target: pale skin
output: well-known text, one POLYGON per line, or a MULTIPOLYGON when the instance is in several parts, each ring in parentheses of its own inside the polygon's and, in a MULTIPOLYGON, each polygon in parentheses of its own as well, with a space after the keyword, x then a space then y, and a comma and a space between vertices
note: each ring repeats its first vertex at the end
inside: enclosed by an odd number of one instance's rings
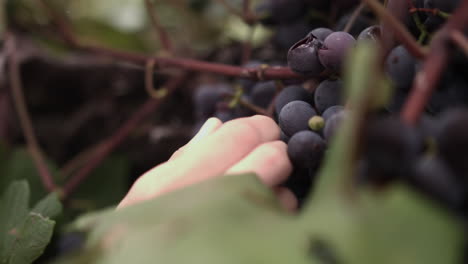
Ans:
POLYGON ((287 147, 285 143, 279 140, 280 130, 274 121, 267 117, 258 115, 250 117, 236 119, 225 123, 216 118, 208 119, 197 134, 189 142, 174 153, 168 161, 157 166, 141 176, 134 184, 117 208, 121 208, 147 200, 156 198, 166 193, 206 180, 225 175, 255 172, 263 183, 274 190, 281 204, 287 209, 293 211, 297 206, 297 201, 290 191, 278 185, 286 180, 293 170, 287 155, 287 147), (166 184, 157 183, 163 177, 170 174, 176 179, 166 184))

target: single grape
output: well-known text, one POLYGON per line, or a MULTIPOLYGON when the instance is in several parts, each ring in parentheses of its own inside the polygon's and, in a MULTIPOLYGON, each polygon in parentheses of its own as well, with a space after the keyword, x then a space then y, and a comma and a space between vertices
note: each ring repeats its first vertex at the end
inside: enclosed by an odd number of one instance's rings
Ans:
POLYGON ((468 170, 468 108, 452 108, 441 114, 439 124, 439 131, 436 140, 440 156, 456 173, 458 175, 462 176, 468 184, 468 178, 466 178, 468 170))
POLYGON ((279 125, 282 130, 286 135, 291 136, 300 131, 304 130, 308 130, 308 122, 310 118, 316 115, 315 110, 311 106, 311 105, 303 101, 292 101, 285 105, 281 110, 279 117, 279 125))
POLYGON ((325 125, 323 130, 323 134, 326 141, 329 142, 333 137, 335 133, 343 121, 346 117, 346 111, 341 111, 331 116, 326 120, 325 125))
POLYGON ((369 41, 377 42, 379 41, 381 34, 381 29, 379 25, 375 25, 368 27, 362 31, 361 32, 358 37, 357 40, 358 41, 371 40, 369 41))
POLYGON ((314 177, 313 179, 314 174, 310 173, 315 171, 313 169, 301 168, 295 167, 291 175, 282 186, 288 188, 294 195, 298 199, 299 208, 303 204, 308 195, 309 195, 313 185, 314 177))
POLYGON ((309 127, 312 131, 319 132, 322 130, 325 124, 323 117, 319 116, 313 116, 313 117, 309 119, 308 123, 309 127))
POLYGON ((199 118, 205 119, 212 116, 215 112, 217 103, 223 99, 223 93, 228 93, 232 91, 228 85, 222 84, 204 84, 199 87, 196 91, 194 95, 194 103, 195 107, 196 115, 199 118))
POLYGON ((416 60, 407 50, 404 46, 400 45, 392 49, 386 60, 386 71, 388 75, 398 90, 399 89, 407 90, 411 87, 415 74, 416 60))
POLYGON ((327 37, 324 42, 324 45, 321 46, 318 51, 318 56, 321 63, 324 67, 333 71, 337 72, 341 71, 342 66, 346 56, 351 48, 353 47, 356 42, 353 36, 348 33, 344 32, 334 32, 327 37))
POLYGON ((281 24, 285 23, 289 23, 296 20, 304 15, 306 11, 304 1, 302 0, 269 0, 269 4, 271 15, 274 21, 281 24))
POLYGON ((276 33, 273 39, 274 43, 275 43, 282 49, 288 49, 298 41, 302 39, 310 30, 310 25, 303 21, 304 20, 300 20, 290 24, 282 24, 278 25, 276 29, 276 33))
POLYGON ((344 110, 344 106, 339 105, 335 105, 326 109, 322 114, 322 116, 325 121, 325 122, 333 115, 344 110))
POLYGON ((332 33, 334 32, 331 29, 322 27, 320 27, 312 30, 309 34, 310 35, 312 35, 319 39, 319 40, 324 41, 326 37, 332 33))
POLYGON ((312 36, 308 36, 301 40, 292 46, 288 52, 287 57, 289 67, 295 72, 300 73, 298 74, 317 76, 322 72, 324 68, 319 60, 318 54, 318 50, 322 43, 317 39, 312 36))
POLYGON ((427 106, 427 110, 432 113, 436 114, 448 109, 448 108, 468 106, 468 94, 467 83, 464 79, 457 75, 452 73, 453 74, 446 74, 443 79, 440 83, 439 87, 435 90, 431 97, 427 106))
POLYGON ((310 131, 300 131, 291 137, 288 143, 288 155, 291 161, 294 165, 299 167, 306 168, 314 167, 319 164, 321 160, 326 146, 325 142, 317 133, 310 131))
MULTIPOLYGON (((363 15, 359 15, 354 22, 349 31, 349 32, 352 36, 356 36, 358 35, 364 30, 375 23, 373 20, 363 15)), ((350 12, 340 17, 336 23, 334 28, 332 28, 336 31, 343 31, 348 23, 350 18, 351 18, 353 11, 350 12)))
POLYGON ((250 95, 251 102, 257 106, 264 108, 268 107, 270 103, 273 99, 276 93, 276 85, 275 81, 268 81, 266 82, 260 82, 255 85, 252 89, 252 91, 250 95))
POLYGON ((424 0, 424 8, 431 9, 438 9, 445 12, 451 12, 456 9, 460 2, 460 0, 424 0))
POLYGON ((394 178, 402 177, 405 178, 411 173, 411 168, 423 150, 423 140, 415 127, 406 125, 398 117, 391 116, 383 118, 375 118, 367 122, 367 127, 364 132, 363 137, 363 155, 368 162, 370 167, 378 171, 378 174, 390 176, 394 178))
POLYGON ((320 83, 316 89, 314 94, 314 98, 315 106, 319 113, 323 113, 326 109, 332 106, 342 104, 342 80, 325 80, 320 83))
POLYGON ((438 201, 452 209, 460 209, 464 204, 466 193, 463 186, 457 182, 456 178, 451 170, 443 160, 436 156, 424 156, 419 159, 415 166, 415 171, 409 179, 410 184, 420 191, 428 195, 429 197, 438 201))
POLYGON ((299 100, 307 102, 312 102, 313 94, 305 90, 302 86, 296 85, 292 85, 284 88, 278 95, 275 102, 275 110, 277 114, 279 114, 282 108, 289 102, 299 100))

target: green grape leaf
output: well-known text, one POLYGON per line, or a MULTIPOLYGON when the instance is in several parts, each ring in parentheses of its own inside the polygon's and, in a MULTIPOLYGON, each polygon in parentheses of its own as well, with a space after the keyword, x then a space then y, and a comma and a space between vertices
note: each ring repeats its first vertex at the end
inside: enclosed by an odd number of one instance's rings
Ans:
POLYGON ((51 193, 36 204, 32 210, 32 212, 36 213, 44 217, 53 218, 59 215, 62 211, 62 205, 60 202, 58 194, 54 192, 55 193, 51 193))
POLYGON ((0 207, 0 228, 0 261, 5 262, 14 239, 13 235, 18 229, 28 214, 29 192, 29 188, 26 181, 20 181, 18 182, 14 182, 8 187, 1 200, 0 207))
POLYGON ((28 184, 26 180, 12 182, 1 197, 0 202, 0 240, 0 263, 5 264, 26 264, 31 263, 40 256, 51 239, 55 222, 47 217, 59 215, 61 209, 61 205, 56 194, 51 194, 39 202, 32 213, 29 209, 29 200, 30 192, 28 184))
POLYGON ((15 232, 11 234, 14 238, 11 248, 8 253, 8 261, 5 263, 12 264, 30 264, 42 254, 46 246, 50 242, 53 232, 55 222, 36 213, 29 213, 29 214, 22 224, 15 232))

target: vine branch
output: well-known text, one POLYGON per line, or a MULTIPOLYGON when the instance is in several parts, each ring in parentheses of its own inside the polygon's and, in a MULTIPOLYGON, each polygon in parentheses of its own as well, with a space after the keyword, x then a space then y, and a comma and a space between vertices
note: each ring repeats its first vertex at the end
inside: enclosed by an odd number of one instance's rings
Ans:
MULTIPOLYGON (((136 125, 155 111, 162 101, 162 98, 154 99, 150 98, 129 118, 115 134, 100 144, 98 148, 92 152, 89 158, 89 162, 67 181, 63 189, 64 197, 69 197, 76 189, 90 174, 133 130, 136 125)), ((169 95, 173 92, 189 78, 189 72, 184 72, 181 76, 175 77, 168 81, 169 82, 166 86, 169 95)))
POLYGON ((144 65, 150 59, 156 60, 156 67, 175 67, 187 70, 201 72, 218 74, 233 77, 257 80, 261 78, 264 80, 287 79, 304 79, 304 77, 291 71, 288 67, 248 68, 217 63, 212 63, 199 60, 174 57, 152 56, 138 53, 134 53, 93 45, 83 44, 77 41, 70 24, 54 11, 52 7, 48 5, 45 0, 35 0, 42 3, 55 23, 62 26, 59 27, 59 33, 63 40, 74 48, 85 52, 89 52, 95 54, 123 60, 137 64, 144 65))
POLYGON ((173 54, 173 47, 169 37, 165 29, 161 25, 157 16, 154 4, 152 0, 145 0, 145 3, 146 9, 152 25, 155 31, 155 32, 159 39, 164 50, 171 54, 173 54))
POLYGON ((9 56, 9 72, 10 86, 14 103, 19 119, 23 134, 26 140, 28 150, 33 160, 35 166, 40 176, 42 182, 47 191, 53 192, 57 190, 57 186, 55 184, 51 173, 44 158, 43 153, 37 141, 30 115, 29 115, 24 96, 21 79, 21 75, 17 56, 16 39, 10 32, 6 38, 6 49, 9 56))
POLYGON ((430 52, 423 65, 421 70, 417 75, 413 83, 413 86, 406 102, 405 102, 401 116, 404 121, 409 124, 414 124, 418 121, 420 116, 423 111, 426 104, 439 81, 442 73, 449 58, 450 52, 450 45, 451 32, 459 30, 463 30, 468 23, 468 0, 463 0, 455 12, 440 30, 433 39, 430 46, 430 52))

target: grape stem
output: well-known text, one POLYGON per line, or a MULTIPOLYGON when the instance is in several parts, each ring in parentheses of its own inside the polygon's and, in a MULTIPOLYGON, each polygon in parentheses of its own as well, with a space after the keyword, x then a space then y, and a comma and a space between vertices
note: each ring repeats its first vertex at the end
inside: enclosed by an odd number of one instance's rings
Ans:
POLYGON ((10 33, 7 33, 5 39, 5 49, 9 59, 9 74, 10 86, 14 103, 19 119, 22 130, 27 143, 27 148, 33 160, 35 166, 40 176, 42 182, 46 190, 50 192, 57 191, 58 189, 54 182, 52 175, 47 165, 46 160, 38 143, 24 97, 17 53, 17 48, 15 36, 10 33))
POLYGON ((358 17, 362 11, 364 9, 365 5, 362 1, 359 6, 354 10, 348 22, 343 30, 345 32, 349 33, 350 30, 355 23, 358 17))
POLYGON ((376 0, 361 0, 364 2, 394 31, 395 36, 407 49, 412 55, 419 59, 424 59, 427 54, 427 50, 418 43, 401 22, 396 19, 392 14, 376 0))
POLYGON ((458 45, 468 58, 468 39, 458 30, 453 30, 451 33, 451 40, 457 45, 458 45))
POLYGON ((166 31, 161 25, 155 11, 155 7, 153 1, 154 0, 145 0, 145 2, 146 10, 156 34, 157 35, 162 46, 165 51, 170 54, 173 54, 174 52, 172 44, 166 31))
POLYGON ((427 30, 425 26, 421 21, 421 19, 419 16, 418 12, 413 12, 416 8, 411 0, 407 0, 406 2, 407 2, 409 8, 409 12, 412 13, 412 18, 420 32, 420 37, 419 35, 418 43, 423 43, 426 37, 429 35, 427 30))
POLYGON ((468 0, 463 0, 453 15, 448 20, 436 35, 431 42, 430 48, 430 52, 423 65, 421 70, 416 76, 410 93, 407 100, 404 105, 401 115, 402 119, 407 123, 413 125, 417 123, 421 114, 424 110, 424 108, 432 93, 439 81, 442 73, 449 58, 449 55, 451 51, 450 42, 451 36, 453 31, 462 30, 468 23, 468 0))

